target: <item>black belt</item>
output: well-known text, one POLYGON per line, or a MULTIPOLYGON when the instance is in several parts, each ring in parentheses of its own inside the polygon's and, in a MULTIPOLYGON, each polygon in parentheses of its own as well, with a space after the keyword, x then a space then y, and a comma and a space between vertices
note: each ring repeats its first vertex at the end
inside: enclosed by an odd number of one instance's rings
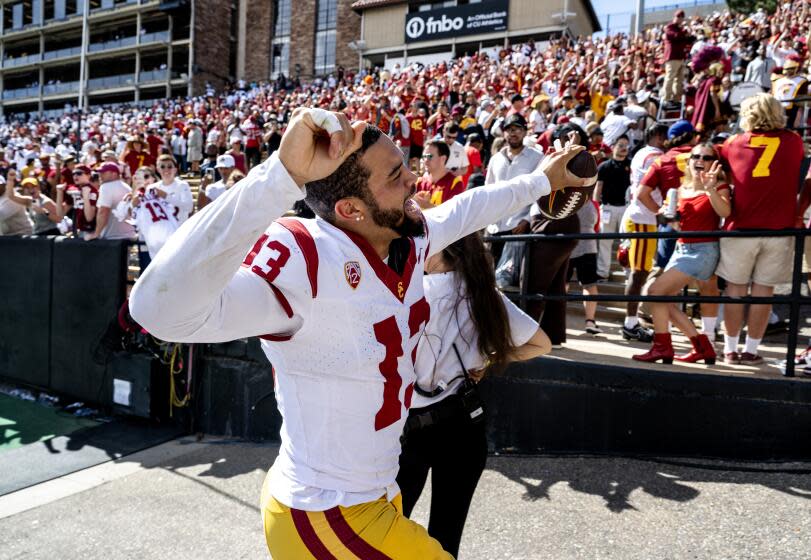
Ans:
POLYGON ((405 432, 445 422, 454 418, 464 418, 465 414, 462 404, 457 394, 453 394, 438 402, 421 408, 412 408, 409 413, 409 416, 405 424, 405 432))

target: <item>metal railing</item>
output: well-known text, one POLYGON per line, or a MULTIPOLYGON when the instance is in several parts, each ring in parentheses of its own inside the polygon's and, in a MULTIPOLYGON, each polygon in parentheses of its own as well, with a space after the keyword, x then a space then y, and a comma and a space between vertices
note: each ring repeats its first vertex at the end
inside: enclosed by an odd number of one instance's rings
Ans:
POLYGON ((82 51, 81 45, 73 47, 69 47, 51 51, 47 51, 43 53, 43 60, 51 60, 65 57, 74 56, 80 56, 82 51))
POLYGON ((2 97, 4 100, 19 99, 33 97, 38 97, 40 89, 39 86, 31 86, 33 87, 14 89, 7 89, 2 92, 2 97))
MULTIPOLYGON (((788 229, 786 230, 756 230, 738 231, 607 233, 537 234, 485 236, 484 240, 501 242, 514 241, 530 242, 537 241, 553 242, 568 240, 636 239, 721 238, 784 237, 794 237, 794 249, 791 288, 790 295, 774 295, 770 297, 689 296, 685 295, 672 296, 628 295, 594 295, 572 294, 546 295, 528 292, 527 274, 522 275, 518 294, 507 294, 512 298, 520 300, 522 304, 527 301, 585 301, 608 302, 700 303, 747 304, 788 304, 790 308, 789 323, 789 330, 784 377, 795 377, 794 359, 796 354, 801 306, 811 305, 811 297, 802 296, 804 243, 805 238, 811 235, 811 229, 788 229)), ((521 270, 529 270, 532 265, 531 258, 532 251, 524 251, 524 259, 521 270)))
POLYGON ((79 88, 79 81, 71 81, 73 82, 68 82, 56 84, 49 84, 43 86, 43 95, 51 95, 65 93, 69 93, 78 92, 79 88))
POLYGON ((140 72, 139 79, 139 83, 143 84, 153 82, 164 82, 168 79, 169 75, 168 69, 161 70, 157 70, 145 71, 140 72))
POLYGON ((158 42, 168 42, 170 39, 170 33, 167 29, 167 31, 161 31, 141 34, 139 37, 139 43, 143 45, 144 44, 158 42))
POLYGON ((130 86, 134 84, 135 78, 134 74, 125 74, 123 75, 112 76, 106 77, 92 78, 87 81, 88 90, 95 89, 101 89, 125 86, 130 86))
POLYGON ((10 68, 40 62, 42 58, 40 54, 36 52, 36 54, 27 55, 14 58, 5 58, 2 64, 4 68, 10 68))
POLYGON ((135 45, 137 41, 137 36, 133 35, 133 36, 96 43, 90 43, 88 46, 88 52, 93 53, 131 46, 135 45))

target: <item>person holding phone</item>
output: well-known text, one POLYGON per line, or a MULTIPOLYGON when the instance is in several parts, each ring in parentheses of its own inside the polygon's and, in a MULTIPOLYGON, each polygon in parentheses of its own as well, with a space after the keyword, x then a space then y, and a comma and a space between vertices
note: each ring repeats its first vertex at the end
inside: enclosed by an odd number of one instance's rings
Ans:
POLYGON ((216 170, 222 178, 218 181, 214 182, 214 169, 208 168, 203 178, 203 183, 201 186, 201 195, 198 200, 198 207, 201 209, 219 197, 227 190, 229 177, 235 169, 235 160, 230 154, 225 154, 217 157, 216 170))

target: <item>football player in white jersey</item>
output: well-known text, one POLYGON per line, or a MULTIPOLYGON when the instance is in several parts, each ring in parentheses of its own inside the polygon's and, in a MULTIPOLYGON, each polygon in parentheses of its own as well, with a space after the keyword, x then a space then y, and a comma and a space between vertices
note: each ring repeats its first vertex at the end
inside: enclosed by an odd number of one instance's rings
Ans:
POLYGON ((136 284, 130 299, 131 315, 154 335, 168 341, 215 342, 260 335, 264 350, 275 370, 277 403, 283 419, 280 452, 266 479, 261 502, 267 544, 273 559, 336 558, 375 559, 446 559, 452 557, 419 525, 404 517, 396 481, 401 434, 413 393, 415 346, 430 312, 423 294, 422 273, 425 259, 458 239, 524 207, 552 190, 596 181, 572 176, 565 165, 582 147, 571 146, 547 157, 534 173, 465 193, 423 214, 412 200, 416 178, 403 164, 402 154, 390 138, 365 122, 351 125, 343 114, 297 108, 278 151, 235 186, 180 227, 136 284), (314 219, 276 219, 304 196, 318 217, 314 219))

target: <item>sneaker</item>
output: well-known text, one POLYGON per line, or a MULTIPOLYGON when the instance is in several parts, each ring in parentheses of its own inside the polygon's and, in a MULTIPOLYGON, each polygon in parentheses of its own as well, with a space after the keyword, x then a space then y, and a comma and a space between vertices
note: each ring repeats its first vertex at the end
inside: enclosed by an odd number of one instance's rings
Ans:
POLYGON ((741 363, 741 358, 738 352, 729 352, 724 354, 724 363, 731 365, 736 365, 741 363))
POLYGON ((630 329, 624 326, 622 328, 622 335, 625 340, 636 340, 642 342, 651 342, 653 339, 653 332, 649 329, 645 328, 640 324, 636 325, 630 329))
POLYGON ((758 355, 745 352, 740 355, 740 363, 746 365, 756 365, 760 364, 764 361, 762 357, 758 355))
POLYGON ((593 335, 602 334, 603 332, 601 328, 597 325, 596 321, 592 320, 586 320, 585 323, 586 324, 585 329, 585 333, 593 335))
POLYGON ((795 365, 811 365, 811 345, 802 352, 796 356, 795 361, 795 365))

